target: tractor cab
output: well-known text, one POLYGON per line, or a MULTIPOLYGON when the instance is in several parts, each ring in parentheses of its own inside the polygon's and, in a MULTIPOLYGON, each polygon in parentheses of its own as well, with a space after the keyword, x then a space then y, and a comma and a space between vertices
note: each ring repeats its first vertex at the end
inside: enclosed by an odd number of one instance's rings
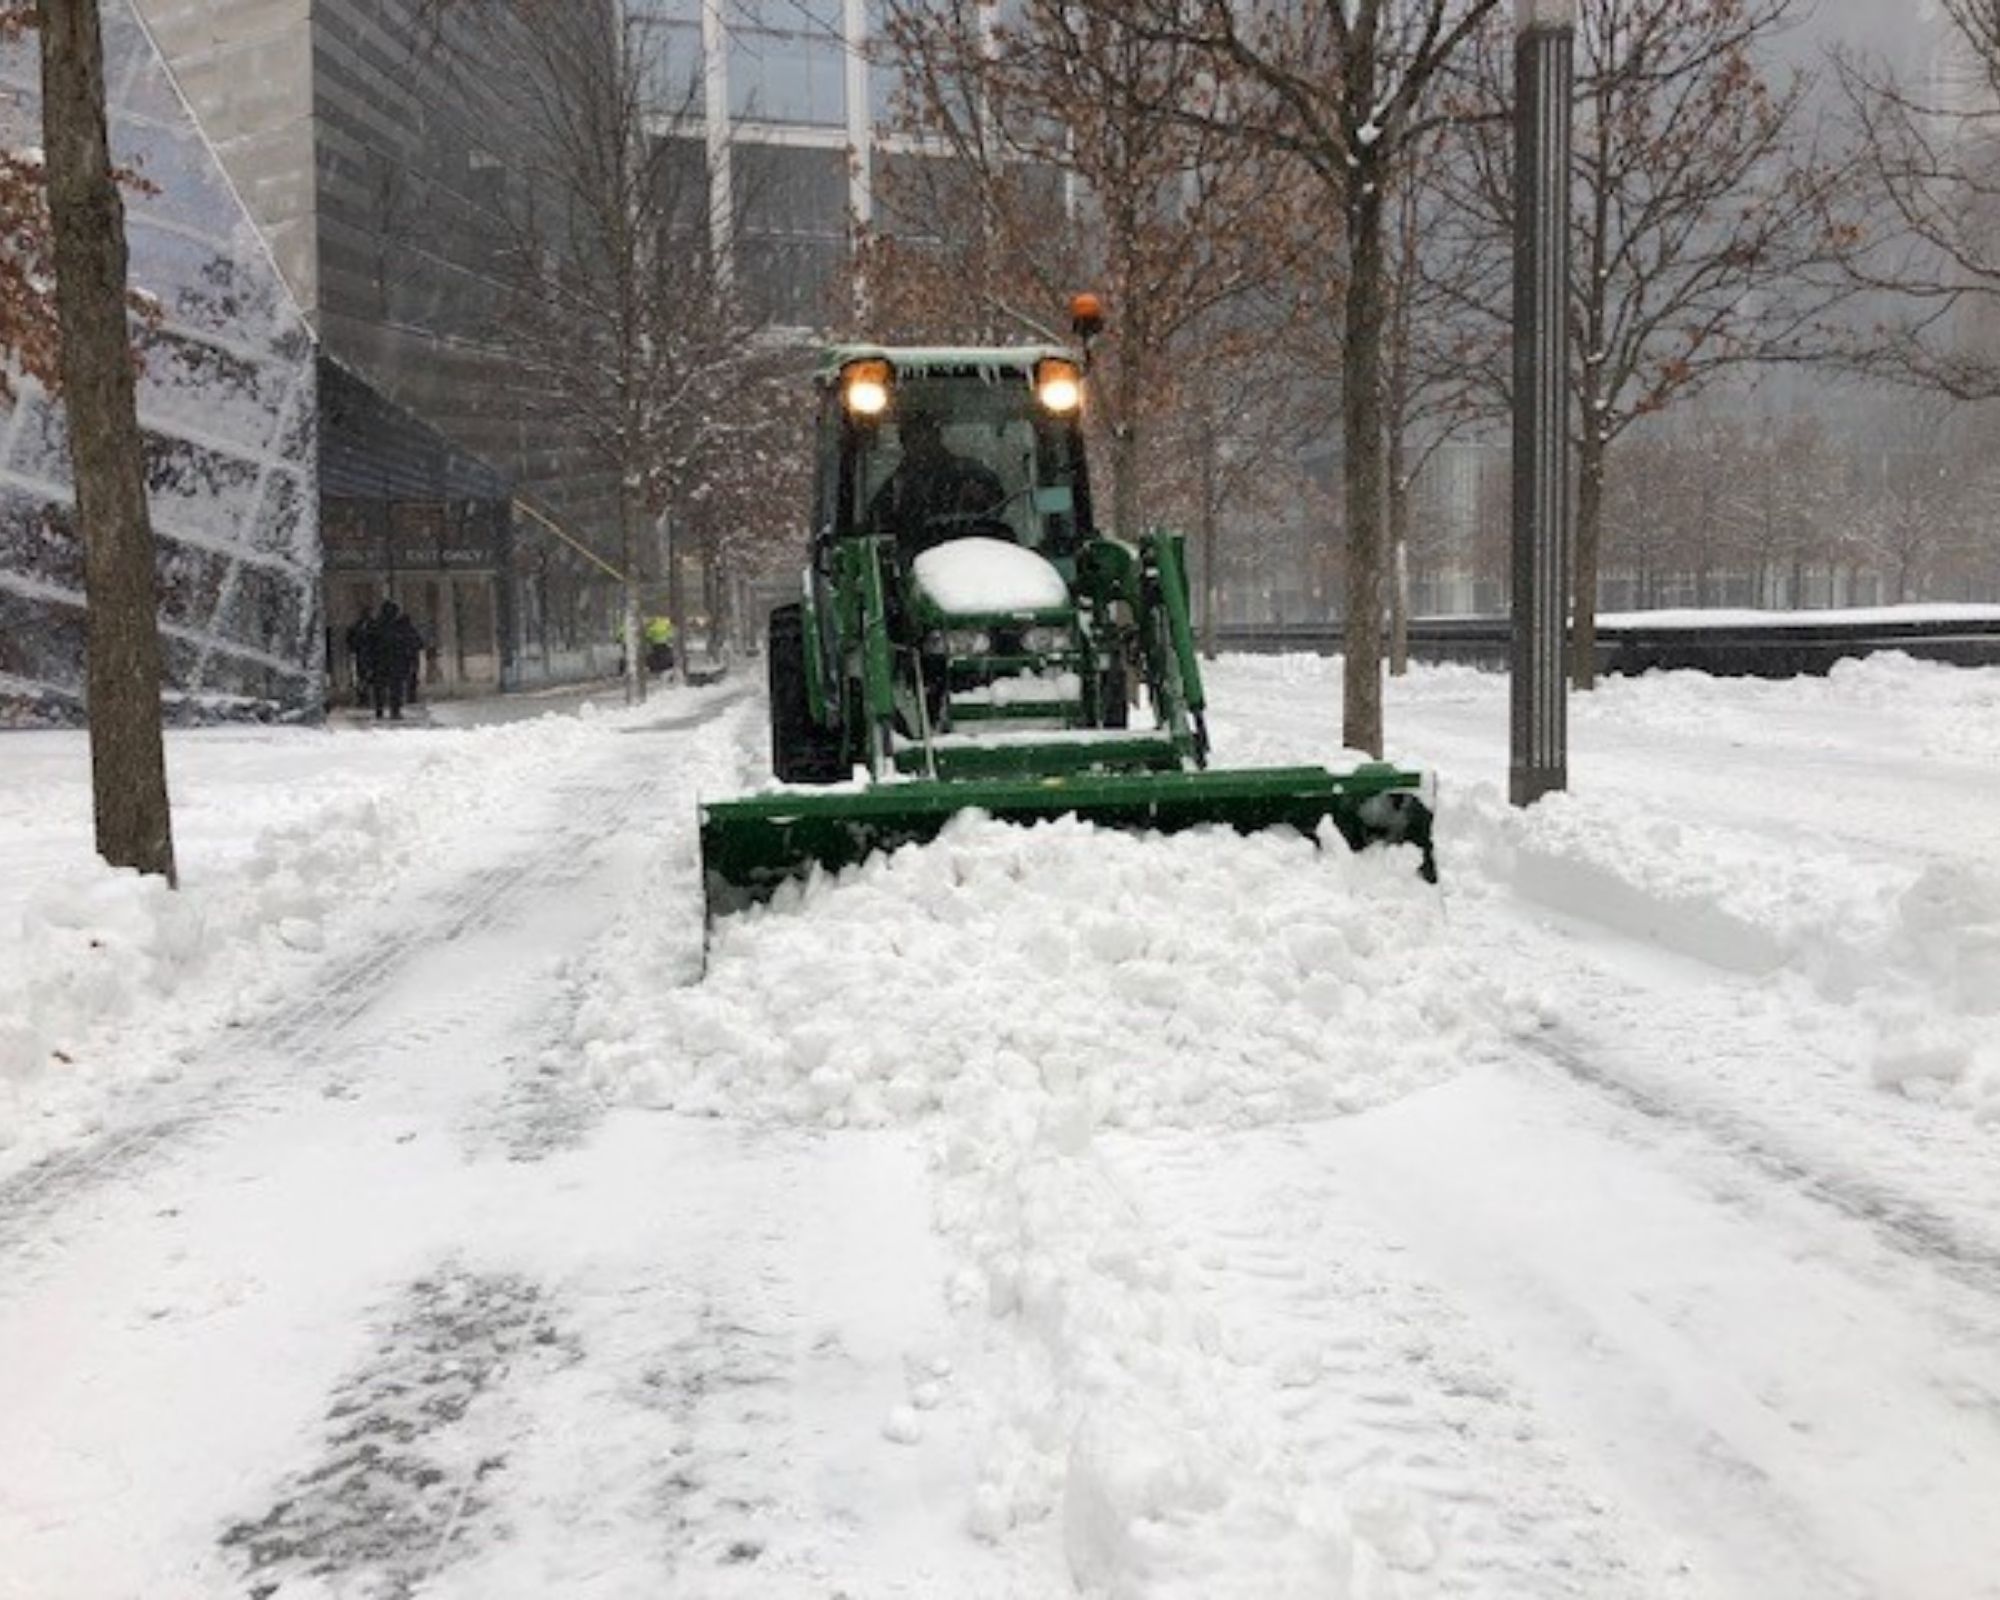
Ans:
POLYGON ((897 765, 906 770, 935 770, 944 738, 971 735, 975 723, 1058 729, 1124 724, 1124 677, 1109 618, 1097 616, 1076 584, 1094 540, 1081 418, 1082 364, 1070 351, 1037 346, 980 350, 850 347, 832 350, 822 372, 822 470, 817 561, 829 574, 857 540, 879 548, 889 643, 914 669, 897 675, 897 765))
POLYGON ((927 548, 967 535, 998 538, 1067 562, 1090 535, 1089 496, 1080 418, 1080 369, 1075 356, 1047 347, 977 351, 843 347, 832 351, 822 374, 822 502, 817 525, 828 539, 871 535, 891 538, 905 562, 927 548))

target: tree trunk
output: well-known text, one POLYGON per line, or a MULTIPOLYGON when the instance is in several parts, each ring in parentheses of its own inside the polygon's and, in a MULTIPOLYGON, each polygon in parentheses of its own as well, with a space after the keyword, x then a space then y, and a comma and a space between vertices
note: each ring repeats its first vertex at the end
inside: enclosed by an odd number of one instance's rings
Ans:
POLYGON ((128 262, 122 201, 110 170, 102 47, 97 0, 39 0, 44 131, 66 404, 77 512, 84 544, 88 609, 87 709, 91 744, 96 848, 108 863, 176 880, 161 719, 162 676, 155 550, 150 522, 127 310, 128 262))
POLYGON ((668 550, 666 570, 668 614, 674 636, 674 681, 684 687, 687 681, 688 633, 687 610, 682 555, 681 526, 675 523, 673 537, 668 550))
POLYGON ((1113 533, 1117 538, 1129 542, 1136 541, 1142 531, 1138 473, 1139 431, 1135 416, 1138 403, 1135 364, 1121 359, 1118 371, 1116 413, 1111 432, 1111 449, 1113 533))
POLYGON ((1572 679, 1575 689, 1592 690, 1596 681, 1597 597, 1601 559, 1601 541, 1606 462, 1606 446, 1587 415, 1578 453, 1578 471, 1572 631, 1572 679))
POLYGON ((1388 524, 1390 559, 1390 613, 1389 672, 1392 677, 1406 676, 1408 668, 1409 591, 1408 541, 1412 487, 1406 477, 1405 446, 1401 427, 1392 427, 1388 440, 1388 524))
POLYGON ((1218 535, 1219 515, 1215 452, 1218 446, 1213 427, 1205 426, 1202 440, 1201 485, 1201 505, 1202 525, 1200 531, 1202 577, 1200 634, 1203 658, 1213 661, 1218 655, 1218 535))
POLYGON ((707 636, 709 656, 713 659, 726 659, 730 653, 730 642, 733 632, 732 604, 735 590, 726 555, 721 550, 711 547, 705 567, 707 578, 707 636))
POLYGON ((623 580, 622 584, 623 634, 625 662, 625 698, 628 705, 642 704, 646 696, 643 628, 639 579, 639 536, 637 495, 629 472, 622 476, 619 503, 623 580))
POLYGON ((1380 163, 1365 159, 1348 174, 1349 278, 1345 296, 1345 333, 1343 358, 1344 494, 1347 534, 1345 598, 1343 739, 1346 746, 1380 758, 1384 749, 1382 710, 1382 528, 1385 476, 1381 394, 1382 330, 1386 299, 1380 163))

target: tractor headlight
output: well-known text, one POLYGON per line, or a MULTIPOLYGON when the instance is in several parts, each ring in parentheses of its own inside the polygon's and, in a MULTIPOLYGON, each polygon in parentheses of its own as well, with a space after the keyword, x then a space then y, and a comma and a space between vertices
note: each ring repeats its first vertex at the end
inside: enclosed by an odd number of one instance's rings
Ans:
POLYGON ((891 370, 888 361, 870 359, 852 362, 842 370, 842 388, 845 405, 854 416, 869 419, 879 417, 886 411, 889 402, 891 370))
POLYGON ((1021 631, 1020 642, 1023 653, 1031 655, 1049 655, 1064 651, 1070 646, 1070 633, 1067 628, 1055 626, 1031 626, 1021 631))
POLYGON ((1046 410, 1058 415, 1068 415, 1079 410, 1082 396, 1081 372, 1075 362, 1059 358, 1045 358, 1037 363, 1035 370, 1035 387, 1038 398, 1046 410))
POLYGON ((954 657, 991 655, 994 641, 988 631, 976 629, 948 629, 941 635, 944 652, 954 657))

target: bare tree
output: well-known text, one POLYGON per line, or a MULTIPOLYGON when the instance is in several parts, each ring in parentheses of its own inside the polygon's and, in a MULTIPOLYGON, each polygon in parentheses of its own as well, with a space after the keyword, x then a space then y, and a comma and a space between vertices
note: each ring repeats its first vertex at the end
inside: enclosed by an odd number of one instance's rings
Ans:
POLYGON ((1252 324, 1222 313, 1283 272, 1297 239, 1282 182, 1218 127, 1170 115, 1163 109, 1215 97, 1215 67, 1202 52, 1147 32, 1115 9, 1028 0, 997 21, 983 0, 886 0, 887 44, 902 69, 909 128, 950 160, 905 164, 932 219, 959 213, 958 238, 937 254, 975 269, 956 275, 954 301, 964 309, 967 284, 979 285, 1003 324, 1017 294, 1035 310, 1063 305, 1070 291, 1091 286, 1108 300, 1112 322, 1099 355, 1093 420, 1108 442, 1113 528, 1133 538, 1157 508, 1147 490, 1160 480, 1156 456, 1145 444, 1204 361, 1203 340, 1223 330, 1240 346, 1252 324))
MULTIPOLYGON (((1834 218, 1839 176, 1804 123, 1805 80, 1777 78, 1761 55, 1796 9, 1796 0, 1585 0, 1579 37, 1575 182, 1576 231, 1570 301, 1577 456, 1573 682, 1584 690, 1594 686, 1597 597, 1608 464, 1616 442, 1638 421, 1694 397, 1725 374, 1757 363, 1801 359, 1824 351, 1828 316, 1850 291, 1826 274, 1850 241, 1834 218)), ((1511 151, 1490 118, 1461 192, 1500 237, 1512 232, 1511 151)), ((1490 105, 1504 103, 1506 41, 1490 37, 1480 59, 1483 95, 1490 105)))
POLYGON ((88 702, 97 849, 107 862, 176 880, 160 710, 161 670, 155 550, 146 491, 144 452, 137 414, 123 203, 109 155, 102 43, 96 0, 38 0, 49 209, 73 479, 84 545, 88 624, 88 702))
MULTIPOLYGON (((683 556, 698 556, 703 581, 699 604, 711 651, 742 632, 732 611, 739 578, 769 576, 796 568, 808 527, 814 455, 813 391, 807 351, 768 341, 733 359, 730 380, 705 414, 684 416, 688 438, 666 452, 668 460, 681 462, 666 513, 678 534, 670 576, 680 584, 683 556)), ((676 601, 683 615, 691 603, 683 593, 676 601)))
MULTIPOLYGON (((60 384, 60 342, 54 289, 55 271, 48 213, 45 163, 40 153, 0 147, 0 403, 15 399, 15 379, 21 373, 50 388, 60 384)), ((15 44, 34 26, 34 6, 27 0, 0 4, 0 46, 15 44)))
POLYGON ((1983 460, 1938 444, 1935 433, 1920 447, 1868 451, 1859 463, 1860 492, 1854 496, 1843 526, 1852 559, 1878 576, 1881 596, 1887 603, 1901 604, 1931 597, 1938 581, 1954 569, 1959 557, 1983 544, 1990 548, 1993 479, 1983 460))
MULTIPOLYGON (((506 206, 503 239, 509 295, 495 339, 521 367, 528 415, 578 443, 614 481, 628 699, 643 699, 642 578, 661 517, 671 531, 687 522, 704 454, 738 414, 730 407, 762 353, 757 330, 743 312, 731 282, 729 221, 711 216, 712 183, 706 144, 693 106, 658 102, 643 17, 614 21, 611 6, 536 4, 481 13, 467 2, 439 24, 451 48, 480 50, 509 64, 526 117, 520 192, 506 206)), ((677 636, 687 637, 687 601, 670 562, 668 607, 677 636)))
POLYGON ((1198 633, 1205 656, 1217 655, 1226 537, 1234 541, 1258 525, 1296 512, 1304 495, 1298 455, 1314 433, 1321 406, 1311 383, 1301 382, 1274 350, 1294 323, 1289 308, 1261 295, 1220 325, 1190 331, 1185 342, 1188 358, 1176 367, 1172 390, 1158 398, 1146 469, 1152 508, 1189 529, 1193 538, 1198 633))
POLYGON ((1835 61, 1852 129, 1857 171, 1872 205, 1867 230, 1844 261, 1855 283, 1881 296, 1872 303, 1880 314, 1857 329, 1844 354, 1862 372, 1919 385, 1965 401, 2000 398, 2000 357, 1993 345, 1994 316, 2000 311, 2000 11, 1986 0, 1940 0, 1945 33, 1935 72, 1915 83, 1880 62, 1841 54, 1835 61))
POLYGON ((1764 422, 1746 442, 1746 455, 1737 479, 1734 510, 1743 531, 1742 543, 1753 566, 1757 603, 1774 608, 1800 608, 1806 604, 1807 572, 1832 563, 1839 554, 1841 520, 1850 509, 1843 482, 1848 462, 1835 452, 1816 418, 1794 417, 1764 422))
POLYGON ((1349 746, 1378 754, 1382 752, 1382 628, 1384 516, 1388 469, 1383 410, 1384 340, 1390 317, 1390 201, 1400 171, 1440 118, 1433 92, 1483 26, 1502 12, 1502 0, 1308 0, 1299 6, 1243 6, 1234 0, 1081 0, 1088 9, 1134 14, 1144 32, 1202 51, 1217 64, 1216 97, 1179 108, 1183 116, 1229 130, 1261 149, 1302 162, 1331 211, 1326 236, 1339 235, 1344 256, 1341 292, 1345 587, 1344 740, 1349 746))
POLYGON ((1407 673, 1413 512, 1418 481, 1440 452, 1462 435, 1504 414, 1486 374, 1505 360, 1510 341, 1487 321, 1466 315, 1467 304, 1491 303, 1505 295, 1512 262, 1493 235, 1448 226, 1452 200, 1439 178, 1457 159, 1463 131, 1442 123, 1424 139, 1413 143, 1391 206, 1389 315, 1383 353, 1383 419, 1387 456, 1387 529, 1389 545, 1389 670, 1393 677, 1407 673))

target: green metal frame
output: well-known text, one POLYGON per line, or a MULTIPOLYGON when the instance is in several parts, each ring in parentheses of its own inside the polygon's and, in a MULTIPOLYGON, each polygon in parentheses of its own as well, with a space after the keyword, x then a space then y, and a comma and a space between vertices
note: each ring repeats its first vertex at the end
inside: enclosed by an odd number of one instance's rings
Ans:
POLYGON ((1286 826, 1311 839, 1328 820, 1352 849, 1379 843, 1405 843, 1419 850, 1422 876, 1435 882, 1430 812, 1418 797, 1418 775, 1376 763, 1339 775, 1314 767, 1236 772, 1160 772, 883 784, 862 791, 828 794, 791 791, 708 806, 702 811, 705 887, 711 911, 727 912, 766 898, 784 882, 818 868, 832 873, 858 864, 876 852, 933 839, 953 816, 975 808, 1005 822, 1028 824, 1064 816, 1131 831, 1177 832, 1200 826, 1226 826, 1242 834, 1286 826))
MULTIPOLYGON (((952 815, 973 808, 1019 824, 1068 815, 1111 827, 1167 832, 1214 824, 1242 832, 1286 826, 1312 837, 1329 821, 1351 847, 1404 842, 1419 849, 1423 877, 1435 881, 1431 815, 1418 774, 1376 762, 1339 774, 1315 767, 1241 771, 1208 771, 1207 699, 1191 619, 1191 593, 1181 535, 1155 531, 1132 544, 1089 536, 1087 484, 1079 487, 1081 546, 1059 564, 1070 584, 1075 609, 948 617, 916 595, 896 592, 907 576, 890 540, 831 523, 806 584, 807 689, 814 716, 876 780, 863 791, 790 791, 705 806, 700 825, 704 872, 711 912, 765 897, 787 878, 854 865, 876 851, 934 837, 952 815), (1005 672, 1048 667, 1079 674, 1081 699, 957 707, 954 720, 988 729, 1033 717, 1060 718, 1066 729, 1045 739, 960 740, 929 727, 921 641, 940 630, 1015 629, 1037 625, 1070 627, 1072 648, 1042 655, 1017 652, 944 660, 944 702, 1005 672), (1143 676, 1159 727, 1114 734, 1104 690, 1120 660, 1143 676), (897 615, 916 637, 892 636, 897 615)), ((981 373, 1027 369, 1054 350, 906 352, 850 346, 830 356, 823 382, 858 355, 907 363, 915 354, 981 373)), ((852 451, 853 425, 842 425, 840 449, 852 451)))

